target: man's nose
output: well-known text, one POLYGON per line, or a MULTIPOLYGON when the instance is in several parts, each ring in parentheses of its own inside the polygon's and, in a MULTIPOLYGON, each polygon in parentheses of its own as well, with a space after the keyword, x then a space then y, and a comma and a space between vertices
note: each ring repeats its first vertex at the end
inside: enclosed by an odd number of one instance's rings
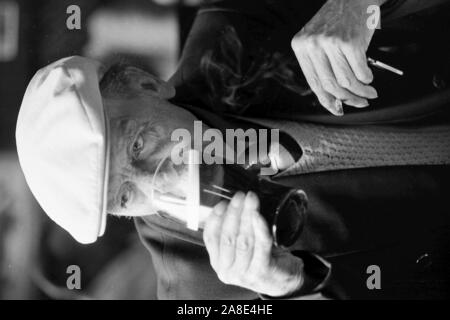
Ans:
POLYGON ((157 161, 152 160, 148 159, 143 159, 145 160, 138 160, 133 163, 133 165, 137 175, 142 176, 149 175, 153 175, 155 172, 157 168, 159 162, 157 161))
POLYGON ((147 197, 150 198, 152 190, 153 190, 153 179, 154 175, 141 171, 140 170, 134 177, 133 181, 138 189, 147 197))

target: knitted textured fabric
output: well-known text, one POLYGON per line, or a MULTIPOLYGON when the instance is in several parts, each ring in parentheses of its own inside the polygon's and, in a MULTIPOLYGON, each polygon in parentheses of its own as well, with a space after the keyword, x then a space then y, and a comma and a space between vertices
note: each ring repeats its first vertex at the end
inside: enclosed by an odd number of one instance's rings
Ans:
POLYGON ((383 126, 354 126, 350 127, 328 126, 289 121, 277 121, 262 119, 251 119, 256 123, 271 128, 276 128, 289 134, 298 142, 302 149, 303 153, 302 157, 293 165, 278 175, 283 176, 315 172, 346 169, 389 166, 416 165, 443 165, 450 164, 450 125, 405 127, 383 126))

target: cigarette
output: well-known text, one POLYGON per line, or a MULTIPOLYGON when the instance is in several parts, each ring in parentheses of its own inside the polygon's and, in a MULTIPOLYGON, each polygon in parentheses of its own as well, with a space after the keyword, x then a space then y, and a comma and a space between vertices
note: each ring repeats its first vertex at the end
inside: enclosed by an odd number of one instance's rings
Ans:
POLYGON ((404 74, 403 71, 391 66, 384 63, 371 58, 368 58, 368 63, 373 66, 392 72, 401 76, 404 74))

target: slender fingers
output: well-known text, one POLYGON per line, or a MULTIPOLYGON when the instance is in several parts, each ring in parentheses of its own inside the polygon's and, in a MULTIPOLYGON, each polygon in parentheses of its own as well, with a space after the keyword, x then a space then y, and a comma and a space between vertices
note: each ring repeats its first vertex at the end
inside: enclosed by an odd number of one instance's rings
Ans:
POLYGON ((272 249, 273 244, 273 240, 269 230, 268 224, 263 217, 259 212, 255 211, 253 214, 253 225, 255 236, 254 250, 251 262, 250 261, 249 273, 254 274, 258 274, 262 270, 266 270, 269 268, 272 249))
POLYGON ((367 58, 365 53, 363 49, 358 49, 348 46, 342 46, 341 48, 342 52, 345 56, 354 74, 358 80, 365 84, 370 84, 373 80, 373 74, 367 63, 367 58))
POLYGON ((259 200, 255 193, 251 192, 248 192, 245 198, 244 205, 241 216, 239 231, 236 241, 236 249, 234 263, 232 269, 236 272, 243 272, 248 269, 253 255, 254 244, 255 240, 253 224, 253 216, 259 209, 259 200))
MULTIPOLYGON (((377 98, 377 91, 371 86, 367 85, 363 83, 357 79, 347 60, 347 59, 341 50, 334 50, 330 49, 327 54, 329 60, 338 85, 347 90, 360 97, 371 99, 377 98)), ((363 107, 360 105, 356 105, 356 107, 363 107)))
POLYGON ((220 233, 222 226, 223 218, 227 209, 228 203, 224 201, 220 201, 214 208, 211 214, 206 221, 203 233, 203 239, 210 258, 211 266, 215 269, 218 267, 220 239, 220 233))
POLYGON ((329 111, 333 114, 339 116, 343 114, 342 106, 336 106, 336 99, 330 94, 324 90, 317 75, 312 62, 308 55, 300 53, 297 56, 298 61, 308 83, 308 84, 317 97, 322 106, 323 106, 329 111))
POLYGON ((229 268, 234 263, 236 246, 236 240, 239 232, 239 228, 241 216, 242 211, 245 198, 245 194, 241 192, 237 192, 232 198, 225 214, 222 226, 220 238, 219 253, 219 261, 218 261, 220 268, 225 270, 229 268))
POLYGON ((368 105, 368 101, 352 93, 348 90, 340 86, 337 81, 330 62, 327 55, 325 51, 321 50, 317 50, 314 55, 310 55, 310 58, 318 75, 324 90, 331 94, 337 99, 343 101, 347 104, 353 106, 358 106, 362 107, 368 105))

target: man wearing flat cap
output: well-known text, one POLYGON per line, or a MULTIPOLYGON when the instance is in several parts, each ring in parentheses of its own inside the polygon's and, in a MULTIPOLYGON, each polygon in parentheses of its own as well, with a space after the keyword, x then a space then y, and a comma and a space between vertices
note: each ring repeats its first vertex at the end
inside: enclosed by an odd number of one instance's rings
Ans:
MULTIPOLYGON (((331 2, 318 1, 304 8, 296 1, 283 0, 283 5, 268 1, 220 1, 200 9, 185 46, 178 70, 167 83, 136 67, 120 64, 107 69, 87 58, 73 57, 62 59, 40 70, 31 81, 25 94, 17 122, 16 139, 19 158, 28 185, 45 212, 80 243, 91 243, 104 234, 108 215, 133 216, 140 238, 150 253, 158 276, 158 297, 162 299, 228 299, 375 298, 404 297, 415 291, 404 288, 423 289, 423 274, 415 262, 425 254, 435 256, 434 265, 443 261, 437 235, 447 231, 450 222, 445 190, 449 187, 450 153, 449 90, 441 87, 432 89, 427 81, 445 78, 445 65, 437 58, 429 70, 415 70, 414 61, 430 54, 417 50, 411 53, 407 42, 388 47, 383 38, 373 40, 377 45, 368 51, 405 70, 405 78, 379 70, 372 70, 379 96, 369 107, 361 108, 372 89, 361 83, 349 88, 342 100, 350 108, 338 118, 329 100, 331 94, 312 86, 298 49, 292 52, 289 43, 300 29, 311 30, 307 20, 320 18, 320 10, 330 10, 331 2), (279 153, 274 165, 279 172, 272 179, 284 185, 304 190, 309 200, 307 219, 299 239, 287 249, 275 247, 267 224, 259 212, 260 199, 252 192, 235 194, 229 202, 217 204, 201 231, 189 230, 175 221, 155 214, 150 201, 153 173, 176 145, 170 135, 179 127, 193 133, 195 120, 201 120, 205 128, 214 128, 224 133, 227 129, 270 128, 280 129, 279 153), (372 265, 380 266, 383 290, 368 290, 366 269, 372 265)), ((381 32, 396 30, 395 23, 381 32)), ((441 34, 450 29, 439 27, 441 34)))

